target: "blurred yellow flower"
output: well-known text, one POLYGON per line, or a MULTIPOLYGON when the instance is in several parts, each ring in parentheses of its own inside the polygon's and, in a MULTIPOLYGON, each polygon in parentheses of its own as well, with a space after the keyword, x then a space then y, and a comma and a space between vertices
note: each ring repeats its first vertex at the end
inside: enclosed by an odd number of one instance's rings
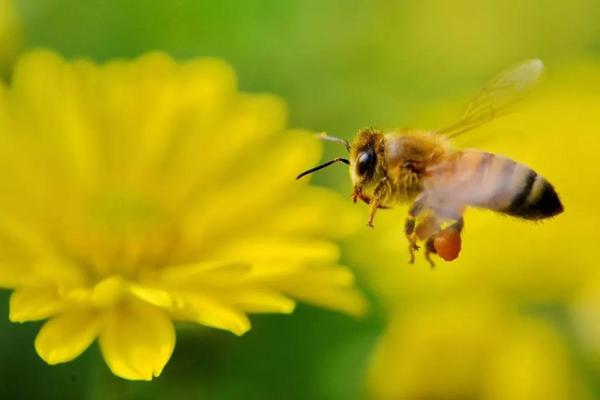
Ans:
POLYGON ((19 17, 16 11, 12 0, 0 0, 0 70, 3 70, 11 64, 22 42, 22 30, 19 17))
POLYGON ((584 358, 587 363, 595 370, 596 374, 600 374, 600 273, 596 273, 584 286, 582 290, 575 297, 572 302, 570 310, 572 312, 573 328, 584 358))
POLYGON ((100 66, 88 60, 66 62, 52 52, 38 51, 25 56, 17 63, 10 87, 0 86, 0 285, 14 290, 10 300, 10 320, 19 322, 47 319, 34 342, 37 352, 49 365, 73 360, 97 338, 104 358, 113 373, 123 378, 148 380, 160 374, 175 346, 174 320, 189 321, 243 335, 250 327, 247 313, 291 313, 297 300, 356 314, 363 312, 364 300, 353 288, 353 275, 337 264, 339 250, 329 239, 350 233, 357 221, 353 213, 344 211, 347 203, 328 191, 295 182, 296 172, 320 159, 320 143, 304 131, 285 131, 286 115, 283 102, 274 96, 238 93, 232 69, 220 60, 201 59, 178 64, 162 53, 148 54, 134 61, 116 61, 100 66))
POLYGON ((485 296, 467 296, 459 298, 447 298, 444 303, 423 304, 395 317, 375 352, 369 376, 369 391, 374 399, 480 399, 485 400, 586 399, 587 393, 575 374, 567 350, 552 325, 535 318, 523 316, 517 311, 485 296))

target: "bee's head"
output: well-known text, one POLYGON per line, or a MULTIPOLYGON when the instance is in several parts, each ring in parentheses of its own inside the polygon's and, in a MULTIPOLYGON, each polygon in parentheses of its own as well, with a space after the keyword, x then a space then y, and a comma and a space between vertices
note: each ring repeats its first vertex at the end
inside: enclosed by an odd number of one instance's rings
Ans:
POLYGON ((352 144, 342 139, 322 134, 318 135, 321 139, 340 143, 344 145, 351 155, 349 159, 339 157, 322 164, 303 172, 296 177, 298 179, 335 163, 340 162, 350 165, 350 173, 354 186, 355 192, 367 187, 372 183, 377 181, 383 173, 383 169, 382 165, 384 157, 384 149, 383 134, 379 131, 372 128, 366 128, 358 131, 354 141, 352 144))
POLYGON ((350 172, 355 187, 365 187, 376 180, 381 173, 381 169, 380 165, 383 160, 383 134, 379 131, 372 128, 366 128, 358 131, 355 139, 351 146, 350 157, 350 172))

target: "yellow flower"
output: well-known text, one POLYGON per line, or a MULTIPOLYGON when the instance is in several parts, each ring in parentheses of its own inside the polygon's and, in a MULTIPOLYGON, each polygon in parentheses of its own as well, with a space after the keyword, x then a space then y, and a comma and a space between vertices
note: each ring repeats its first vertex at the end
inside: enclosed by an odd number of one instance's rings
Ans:
POLYGON ((354 214, 345 211, 346 202, 326 190, 310 187, 293 180, 297 172, 319 160, 320 144, 304 131, 285 131, 286 113, 281 100, 273 96, 238 93, 233 72, 222 60, 203 59, 177 64, 163 53, 148 54, 134 61, 116 61, 100 66, 86 60, 66 62, 52 52, 38 51, 23 57, 17 64, 11 86, 0 86, 0 285, 14 289, 10 301, 10 320, 19 322, 47 319, 34 342, 37 352, 49 365, 73 360, 97 338, 104 358, 113 373, 127 379, 149 379, 160 374, 175 347, 174 321, 189 321, 243 335, 250 327, 247 313, 291 313, 297 300, 356 314, 364 310, 363 298, 353 289, 353 276, 347 269, 336 264, 340 251, 329 239, 349 233, 357 223, 354 214))
POLYGON ((19 17, 14 7, 12 0, 0 0, 0 70, 3 70, 12 63, 21 44, 22 40, 22 30, 19 17))

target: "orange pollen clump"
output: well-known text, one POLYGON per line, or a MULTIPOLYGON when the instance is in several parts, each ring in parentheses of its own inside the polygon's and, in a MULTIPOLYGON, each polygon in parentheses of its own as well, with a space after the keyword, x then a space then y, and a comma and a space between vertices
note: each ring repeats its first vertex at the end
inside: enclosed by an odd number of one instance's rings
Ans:
POLYGON ((460 232, 454 229, 447 229, 442 231, 435 237, 434 242, 434 247, 437 253, 440 257, 446 261, 451 261, 457 258, 460 252, 461 248, 461 239, 460 232))

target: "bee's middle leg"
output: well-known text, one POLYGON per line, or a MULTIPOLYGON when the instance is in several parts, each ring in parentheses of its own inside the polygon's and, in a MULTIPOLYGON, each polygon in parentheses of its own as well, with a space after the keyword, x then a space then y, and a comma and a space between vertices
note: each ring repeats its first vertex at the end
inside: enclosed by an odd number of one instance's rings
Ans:
POLYGON ((420 247, 417 244, 417 236, 415 231, 416 219, 423 210, 425 202, 425 196, 420 196, 422 197, 417 198, 409 210, 409 212, 405 222, 404 231, 405 229, 405 235, 409 243, 409 249, 410 257, 409 262, 410 264, 414 263, 415 257, 415 251, 418 251, 420 247))

